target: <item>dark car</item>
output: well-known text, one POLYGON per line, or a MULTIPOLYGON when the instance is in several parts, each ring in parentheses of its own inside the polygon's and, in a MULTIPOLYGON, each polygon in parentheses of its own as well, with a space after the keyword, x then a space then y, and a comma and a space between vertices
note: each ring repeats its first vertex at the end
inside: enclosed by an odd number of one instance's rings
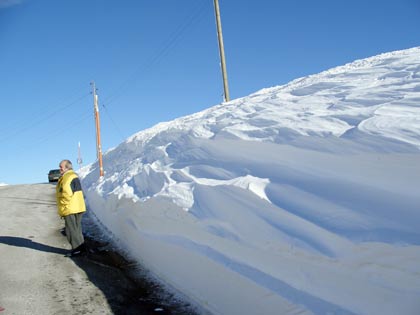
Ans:
POLYGON ((59 169, 52 169, 54 170, 50 170, 48 174, 48 181, 50 182, 54 182, 58 181, 58 180, 60 177, 61 176, 60 171, 59 169))

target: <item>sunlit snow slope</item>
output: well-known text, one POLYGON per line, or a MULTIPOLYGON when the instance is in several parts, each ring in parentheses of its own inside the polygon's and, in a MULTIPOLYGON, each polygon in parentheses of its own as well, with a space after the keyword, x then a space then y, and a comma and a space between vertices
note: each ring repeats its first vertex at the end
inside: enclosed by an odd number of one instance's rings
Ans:
POLYGON ((204 111, 157 125, 132 136, 104 156, 105 176, 99 180, 96 162, 86 168, 81 173, 89 207, 125 249, 165 282, 182 292, 206 311, 216 314, 420 314, 420 47, 375 56, 290 82, 286 85, 265 89, 246 97, 212 107, 204 111))

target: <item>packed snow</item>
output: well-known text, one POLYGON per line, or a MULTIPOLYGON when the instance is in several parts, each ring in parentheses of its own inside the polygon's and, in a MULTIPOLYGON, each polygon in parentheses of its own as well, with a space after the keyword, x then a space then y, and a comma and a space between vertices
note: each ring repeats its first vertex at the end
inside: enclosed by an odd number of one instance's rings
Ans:
POLYGON ((420 313, 420 46, 363 59, 317 74, 295 80, 285 85, 264 89, 246 97, 212 107, 199 113, 162 123, 134 135, 103 156, 105 176, 100 179, 97 162, 82 169, 81 176, 89 208, 114 237, 130 254, 164 282, 186 295, 205 312, 216 314, 327 314, 416 315, 420 313))

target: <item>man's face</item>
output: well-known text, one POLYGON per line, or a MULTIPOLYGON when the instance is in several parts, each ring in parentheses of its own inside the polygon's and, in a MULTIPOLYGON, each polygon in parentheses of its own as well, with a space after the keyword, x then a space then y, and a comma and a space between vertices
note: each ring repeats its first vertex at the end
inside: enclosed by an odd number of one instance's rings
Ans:
POLYGON ((59 166, 61 176, 62 175, 67 171, 67 169, 64 162, 61 162, 59 166))

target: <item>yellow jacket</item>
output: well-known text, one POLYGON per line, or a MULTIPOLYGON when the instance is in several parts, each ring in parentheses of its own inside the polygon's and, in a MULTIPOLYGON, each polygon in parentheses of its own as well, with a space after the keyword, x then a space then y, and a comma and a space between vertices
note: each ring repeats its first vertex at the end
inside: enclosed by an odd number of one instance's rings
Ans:
POLYGON ((58 181, 56 188, 56 195, 58 211, 58 214, 62 217, 72 214, 80 213, 86 211, 86 208, 82 189, 79 178, 73 170, 69 170, 63 174, 58 181))

